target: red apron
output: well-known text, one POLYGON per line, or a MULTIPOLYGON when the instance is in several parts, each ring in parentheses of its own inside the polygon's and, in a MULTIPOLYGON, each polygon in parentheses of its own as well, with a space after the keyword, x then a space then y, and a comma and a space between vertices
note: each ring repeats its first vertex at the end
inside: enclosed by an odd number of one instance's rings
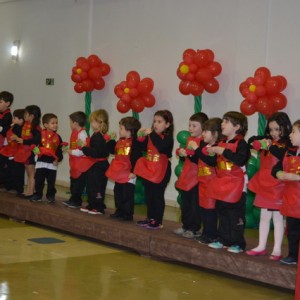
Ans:
POLYGON ((52 157, 56 160, 58 160, 57 156, 56 155, 56 151, 60 143, 60 140, 58 134, 52 131, 50 131, 46 129, 44 129, 43 131, 42 129, 41 146, 42 147, 39 147, 40 152, 38 155, 38 157, 44 156, 43 155, 52 157))
POLYGON ((13 132, 13 128, 10 128, 7 132, 6 136, 8 144, 5 146, 0 150, 0 154, 6 157, 13 157, 18 150, 18 148, 21 146, 15 141, 10 139, 15 135, 13 132))
MULTIPOLYGON (((0 114, 0 120, 4 118, 4 116, 12 112, 10 111, 12 110, 8 109, 6 110, 0 114)), ((5 135, 4 137, 1 133, 0 135, 0 148, 4 146, 3 145, 5 140, 5 135)))

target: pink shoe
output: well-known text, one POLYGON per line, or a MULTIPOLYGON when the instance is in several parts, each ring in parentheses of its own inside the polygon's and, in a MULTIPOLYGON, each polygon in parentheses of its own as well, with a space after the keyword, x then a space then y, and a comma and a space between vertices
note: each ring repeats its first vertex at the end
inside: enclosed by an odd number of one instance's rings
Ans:
POLYGON ((253 250, 249 250, 245 252, 247 253, 245 254, 252 256, 263 256, 267 254, 267 250, 257 251, 253 250))
POLYGON ((282 255, 271 255, 270 254, 269 259, 274 261, 278 261, 282 259, 282 255))

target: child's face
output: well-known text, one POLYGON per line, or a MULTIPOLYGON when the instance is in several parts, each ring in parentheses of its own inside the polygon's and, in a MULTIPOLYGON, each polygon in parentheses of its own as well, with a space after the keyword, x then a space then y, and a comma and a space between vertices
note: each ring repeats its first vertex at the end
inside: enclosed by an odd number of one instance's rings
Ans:
POLYGON ((46 129, 54 132, 55 131, 57 131, 58 127, 58 119, 56 118, 51 118, 48 123, 44 123, 44 126, 46 129))
POLYGON ((203 135, 204 142, 210 144, 208 145, 212 145, 215 144, 216 140, 216 137, 217 136, 213 135, 212 131, 208 130, 204 130, 202 135, 203 135))
POLYGON ((72 122, 74 121, 70 120, 70 129, 73 130, 79 130, 80 128, 77 122, 72 122))
POLYGON ((170 125, 170 123, 165 121, 165 119, 163 117, 159 116, 155 115, 157 116, 154 116, 153 125, 153 130, 158 134, 160 134, 166 130, 170 125))
POLYGON ((189 130, 191 137, 200 137, 202 134, 202 126, 200 122, 194 121, 189 121, 189 130))
POLYGON ((32 122, 32 121, 34 117, 34 115, 30 114, 26 111, 25 110, 24 116, 24 120, 27 122, 32 122))
POLYGON ((120 138, 130 138, 131 136, 131 132, 128 130, 126 130, 124 125, 119 125, 119 134, 120 138))
POLYGON ((222 130, 222 134, 227 137, 232 138, 236 135, 236 132, 240 129, 240 125, 233 125, 233 124, 230 120, 224 119, 223 120, 221 126, 222 130))
POLYGON ((13 124, 21 126, 23 125, 24 121, 22 118, 19 118, 15 116, 13 118, 13 124))
POLYGON ((0 112, 4 112, 7 108, 8 110, 9 105, 10 107, 10 102, 6 102, 2 99, 0 99, 0 112))
POLYGON ((292 131, 289 136, 291 141, 292 145, 296 147, 300 147, 300 128, 297 126, 293 126, 292 129, 292 131))
POLYGON ((94 132, 98 132, 101 131, 102 125, 102 121, 99 121, 101 122, 94 120, 96 119, 92 119, 90 123, 91 127, 94 132))
POLYGON ((282 133, 281 132, 280 127, 277 123, 276 121, 271 121, 269 124, 269 129, 270 135, 274 141, 278 141, 280 138, 282 133))

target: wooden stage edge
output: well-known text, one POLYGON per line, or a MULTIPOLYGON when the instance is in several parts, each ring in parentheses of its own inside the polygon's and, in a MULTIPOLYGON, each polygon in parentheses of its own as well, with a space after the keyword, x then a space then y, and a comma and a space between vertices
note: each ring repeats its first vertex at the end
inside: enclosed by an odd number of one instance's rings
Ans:
MULTIPOLYGON (((114 245, 127 248, 144 255, 168 261, 178 262, 200 267, 227 274, 291 290, 295 289, 295 280, 297 268, 294 266, 288 266, 269 260, 268 256, 260 257, 250 257, 244 253, 238 254, 230 253, 224 249, 219 250, 215 250, 191 240, 176 236, 172 231, 180 225, 171 221, 164 221, 164 228, 161 230, 148 230, 137 226, 132 222, 124 222, 108 218, 111 212, 108 208, 105 215, 92 215, 80 212, 78 209, 72 209, 67 207, 62 204, 63 199, 58 198, 55 204, 49 205, 44 202, 40 203, 31 203, 30 201, 17 198, 14 194, 10 194, 5 192, 0 192, 0 214, 13 218, 27 221, 49 227, 114 245)), ((248 247, 254 246, 257 241, 249 239, 247 239, 248 247)), ((144 218, 141 216, 134 216, 135 221, 144 218)))

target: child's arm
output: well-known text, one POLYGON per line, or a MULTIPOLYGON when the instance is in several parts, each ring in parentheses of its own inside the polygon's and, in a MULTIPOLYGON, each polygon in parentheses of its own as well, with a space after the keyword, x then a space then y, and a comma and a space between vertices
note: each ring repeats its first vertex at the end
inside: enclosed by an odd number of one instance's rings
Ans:
POLYGON ((157 149, 160 153, 165 154, 169 157, 171 157, 171 153, 173 148, 174 142, 174 141, 173 137, 167 135, 162 138, 157 134, 153 131, 154 132, 151 132, 149 136, 150 136, 151 140, 157 149))
POLYGON ((57 163, 62 161, 63 159, 62 140, 60 136, 59 137, 59 145, 56 151, 56 155, 58 159, 57 162, 57 163))
MULTIPOLYGON (((78 141, 81 145, 80 148, 82 148, 81 147, 86 145, 86 142, 88 137, 86 131, 81 131, 78 136, 78 141)), ((69 154, 75 156, 79 157, 84 155, 81 149, 73 149, 71 150, 69 150, 69 154)))
POLYGON ((94 135, 91 139, 91 144, 88 148, 87 146, 82 147, 82 152, 85 154, 83 155, 89 156, 93 158, 105 158, 109 156, 109 148, 107 147, 105 139, 104 139, 102 134, 99 133, 99 134, 94 135))
POLYGON ((288 173, 284 171, 283 172, 283 168, 282 161, 279 161, 272 169, 272 173, 271 171, 272 176, 280 180, 285 181, 285 180, 290 181, 300 181, 300 175, 295 173, 288 173))
POLYGON ((30 139, 25 139, 27 140, 21 139, 24 146, 25 145, 34 145, 38 146, 41 142, 41 134, 40 130, 39 130, 35 128, 35 129, 32 130, 32 135, 34 136, 30 139))
POLYGON ((12 122, 12 117, 11 113, 7 113, 1 120, 0 118, 0 131, 1 135, 6 136, 7 131, 8 131, 11 126, 12 122))
POLYGON ((195 156, 199 159, 201 160, 208 165, 213 167, 216 166, 217 160, 217 155, 213 154, 213 155, 208 153, 208 151, 204 151, 204 149, 206 150, 212 147, 207 147, 206 143, 203 141, 201 141, 200 146, 195 151, 195 156))

